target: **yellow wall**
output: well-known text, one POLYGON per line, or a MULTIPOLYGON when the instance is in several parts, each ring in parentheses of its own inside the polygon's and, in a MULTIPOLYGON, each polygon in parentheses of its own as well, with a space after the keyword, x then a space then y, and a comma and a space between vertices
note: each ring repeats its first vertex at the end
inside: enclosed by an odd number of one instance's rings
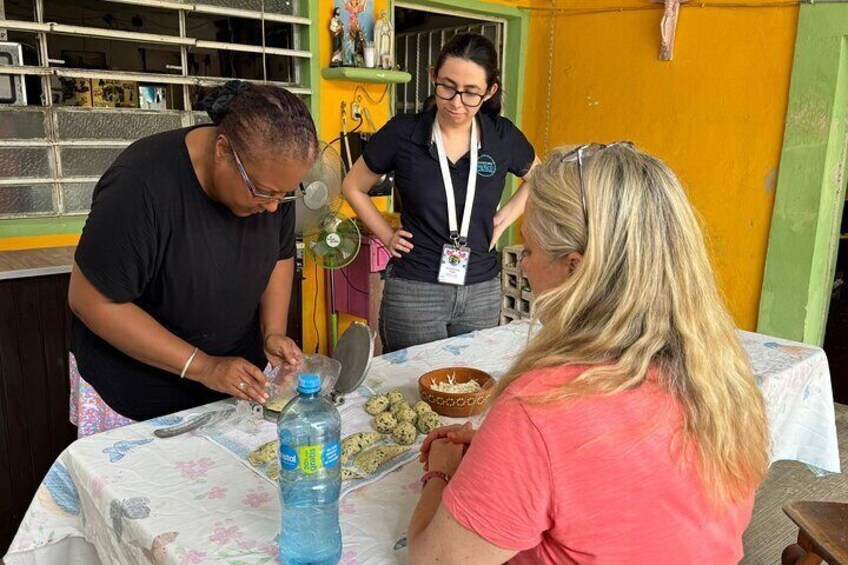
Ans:
MULTIPOLYGON (((661 10, 588 13, 559 12, 555 19, 552 111, 550 117, 550 146, 627 139, 666 160, 682 179, 702 219, 721 286, 740 328, 755 329, 784 124, 797 20, 797 7, 767 8, 703 8, 693 5, 681 8, 673 62, 658 60, 661 10)), ((547 93, 550 11, 532 11, 523 128, 541 154, 549 148, 544 146, 545 102, 547 93)), ((647 0, 562 0, 555 3, 559 10, 650 5, 647 0)), ((533 2, 535 8, 549 7, 551 2, 533 2)))
POLYGON ((0 252, 5 251, 10 251, 32 249, 57 247, 74 246, 79 242, 80 234, 52 234, 48 235, 41 235, 14 237, 0 237, 0 252))
MULTIPOLYGON (((303 282, 303 321, 304 351, 312 354, 320 335, 320 350, 326 353, 327 331, 327 304, 324 288, 324 273, 319 269, 317 280, 317 310, 313 308, 316 295, 316 273, 314 264, 307 255, 304 273, 306 278, 303 282), (316 335, 315 325, 319 327, 316 335)), ((329 81, 321 78, 318 87, 320 98, 320 118, 319 137, 326 142, 337 137, 341 130, 341 103, 346 101, 348 108, 348 127, 352 128, 356 123, 350 118, 350 106, 356 95, 356 84, 351 82, 329 81)), ((334 4, 333 0, 319 0, 319 19, 317 26, 320 39, 319 55, 321 67, 327 66, 331 53, 331 41, 328 29, 334 4)), ((364 108, 368 108, 374 123, 378 129, 390 118, 389 103, 392 94, 391 89, 381 104, 372 104, 363 96, 361 102, 364 108)), ((378 101, 386 88, 382 85, 363 85, 373 100, 378 101)), ((389 7, 389 0, 375 0, 374 4, 377 17, 381 9, 389 7)), ((340 321, 341 331, 353 319, 344 315, 340 321)), ((385 208, 385 199, 377 199, 378 207, 385 208)), ((363 126, 362 131, 368 131, 367 126, 363 126)), ((333 148, 340 150, 337 142, 333 148)))
MULTIPOLYGON (((739 326, 749 329, 755 328, 787 99, 797 18, 797 7, 750 9, 683 6, 678 27, 674 62, 658 61, 660 9, 575 14, 567 10, 627 6, 650 7, 648 0, 558 0, 555 4, 560 11, 555 18, 553 92, 548 145, 544 145, 548 83, 550 1, 491 0, 495 3, 532 8, 530 43, 528 47, 522 127, 541 156, 554 145, 629 139, 667 161, 682 179, 703 219, 719 279, 739 326)), ((326 307, 323 272, 316 277, 313 263, 307 258, 303 295, 304 351, 312 352, 320 334, 322 351, 326 351, 326 307), (318 333, 313 326, 313 304, 318 289, 316 320, 318 333)), ((354 101, 356 84, 319 79, 321 139, 335 139, 341 128, 340 103, 354 101)), ((330 56, 329 22, 334 1, 319 0, 320 65, 325 66, 330 56)), ((379 106, 362 99, 379 128, 389 116, 389 95, 379 106)), ((368 91, 375 100, 384 92, 381 85, 366 85, 368 91)), ((68 243, 64 240, 38 241, 38 247, 68 243)), ((389 0, 375 0, 376 11, 388 6, 389 0)), ((27 247, 34 242, 15 241, 13 247, 27 247)))

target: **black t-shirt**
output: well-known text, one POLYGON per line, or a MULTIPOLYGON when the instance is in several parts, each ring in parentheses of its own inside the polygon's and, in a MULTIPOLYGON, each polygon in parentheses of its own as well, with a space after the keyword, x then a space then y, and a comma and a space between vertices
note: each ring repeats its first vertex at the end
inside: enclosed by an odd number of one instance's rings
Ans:
MULTIPOLYGON (((295 256, 293 204, 281 205, 275 213, 263 213, 240 218, 205 194, 193 170, 185 139, 190 128, 158 134, 136 142, 126 149, 103 175, 95 188, 91 210, 74 257, 81 271, 100 292, 115 302, 136 304, 174 334, 211 355, 241 356, 262 369, 266 364, 259 324, 259 303, 277 261, 295 256)), ((89 330, 76 316, 72 323, 72 346, 82 377, 91 384, 111 408, 129 418, 141 420, 204 404, 225 397, 200 384, 147 365, 126 356, 89 330)))
MULTIPOLYGON (((393 170, 402 206, 401 221, 404 229, 412 233, 413 250, 401 258, 392 260, 392 274, 397 277, 427 282, 437 282, 441 254, 444 245, 450 243, 446 196, 432 131, 436 113, 435 109, 415 115, 399 115, 393 118, 370 139, 362 155, 365 163, 372 172, 382 175, 393 170)), ((535 157, 534 149, 522 132, 509 119, 478 113, 480 133, 476 192, 467 242, 472 250, 465 284, 484 282, 497 276, 499 268, 496 251, 488 251, 494 228, 493 220, 504 189, 507 172, 523 178, 532 167, 535 157)), ((455 163, 448 163, 454 188, 458 224, 462 221, 470 164, 470 153, 455 163)))

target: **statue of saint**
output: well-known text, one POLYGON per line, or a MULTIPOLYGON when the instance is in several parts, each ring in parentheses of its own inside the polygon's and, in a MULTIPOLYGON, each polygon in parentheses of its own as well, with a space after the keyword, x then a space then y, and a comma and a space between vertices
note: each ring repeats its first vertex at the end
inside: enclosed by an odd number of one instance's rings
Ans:
POLYGON ((351 28, 350 33, 354 46, 354 67, 365 67, 364 57, 365 41, 365 36, 364 31, 358 20, 353 20, 356 25, 351 28))
POLYGON ((338 67, 343 65, 343 49, 344 25, 340 15, 340 8, 334 8, 332 17, 329 28, 332 36, 332 52, 330 64, 331 67, 338 67))
POLYGON ((391 69, 394 67, 394 47, 393 26, 388 16, 387 10, 383 9, 379 20, 374 24, 374 40, 376 52, 377 64, 380 68, 391 69))

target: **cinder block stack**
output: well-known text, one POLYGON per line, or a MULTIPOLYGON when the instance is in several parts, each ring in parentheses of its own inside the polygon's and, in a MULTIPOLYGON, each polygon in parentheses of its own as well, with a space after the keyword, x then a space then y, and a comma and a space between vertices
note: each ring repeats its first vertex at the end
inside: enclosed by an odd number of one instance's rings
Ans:
POLYGON ((534 301, 530 289, 529 282, 521 271, 520 262, 523 249, 523 245, 506 246, 502 251, 501 312, 500 321, 502 326, 516 320, 530 319, 534 311, 534 301))

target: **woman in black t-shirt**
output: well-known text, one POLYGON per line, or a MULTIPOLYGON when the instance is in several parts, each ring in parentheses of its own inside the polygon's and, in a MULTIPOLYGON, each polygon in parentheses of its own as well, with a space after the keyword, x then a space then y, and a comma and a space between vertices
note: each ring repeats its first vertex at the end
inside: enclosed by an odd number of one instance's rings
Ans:
POLYGON ((435 87, 435 106, 417 115, 397 115, 373 136, 343 182, 344 193, 357 215, 391 252, 380 315, 380 335, 386 352, 498 325, 500 296, 499 267, 495 246, 500 236, 522 214, 527 197, 527 186, 522 186, 505 205, 498 209, 508 172, 527 181, 538 159, 526 137, 507 119, 501 116, 501 94, 496 52, 491 42, 483 36, 469 33, 455 36, 443 48, 430 75, 435 87), (402 206, 401 229, 393 230, 367 195, 381 174, 393 171, 402 206), (475 175, 469 175, 472 166, 476 166, 475 175))
MULTIPOLYGON (((212 91, 201 102, 214 124, 161 133, 135 142, 122 153, 101 178, 94 191, 92 207, 76 251, 68 298, 73 312, 72 348, 83 384, 90 384, 108 408, 127 419, 141 421, 230 396, 264 403, 266 380, 262 370, 266 364, 297 363, 303 354, 285 333, 294 267, 294 194, 317 155, 317 134, 307 108, 295 95, 278 88, 235 81, 212 91)), ((80 435, 103 430, 101 425, 80 413, 80 435)))

